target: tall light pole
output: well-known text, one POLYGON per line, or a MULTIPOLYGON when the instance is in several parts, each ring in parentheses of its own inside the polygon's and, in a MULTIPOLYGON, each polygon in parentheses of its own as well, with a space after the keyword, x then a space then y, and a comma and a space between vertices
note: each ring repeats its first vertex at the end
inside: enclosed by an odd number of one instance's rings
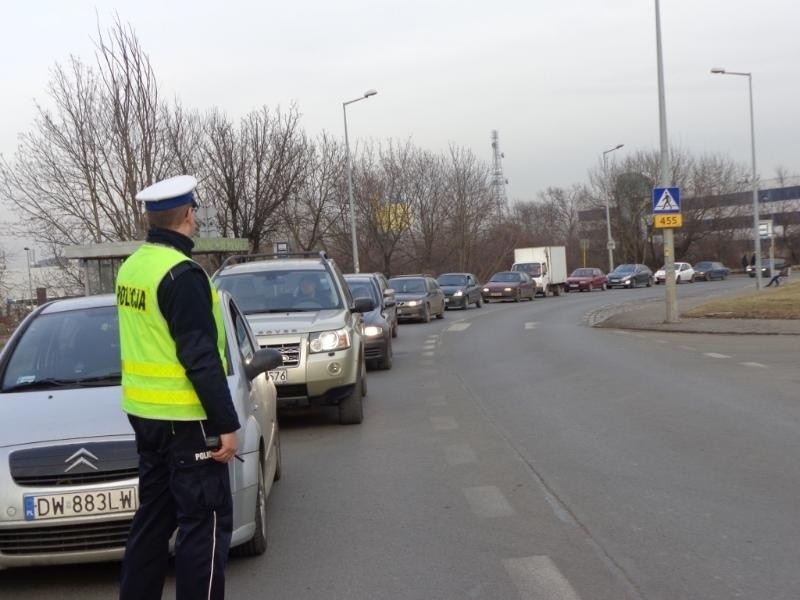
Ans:
POLYGON ((31 255, 32 249, 28 247, 23 247, 26 252, 27 265, 29 286, 29 295, 31 306, 33 303, 33 292, 31 272, 31 255))
POLYGON ((614 270, 613 252, 615 244, 612 238, 611 233, 610 221, 609 200, 610 194, 608 188, 607 159, 607 154, 615 151, 623 147, 625 144, 619 144, 615 147, 602 152, 605 194, 605 207, 607 231, 607 244, 609 268, 609 272, 614 270))
POLYGON ((377 90, 371 89, 364 92, 362 96, 350 101, 342 102, 343 110, 346 148, 346 166, 348 186, 349 203, 351 226, 352 248, 353 257, 354 273, 360 273, 360 268, 358 254, 356 223, 356 219, 354 203, 352 179, 352 172, 350 155, 346 111, 347 105, 368 98, 377 94, 377 90))
POLYGON ((753 235, 754 251, 756 259, 755 264, 756 284, 757 290, 761 290, 761 267, 762 263, 761 254, 761 244, 759 230, 759 205, 756 166, 756 158, 754 128, 753 98, 752 89, 752 74, 749 72, 738 72, 728 71, 723 68, 712 68, 710 73, 717 74, 743 76, 748 78, 750 125, 751 148, 753 199, 753 235))

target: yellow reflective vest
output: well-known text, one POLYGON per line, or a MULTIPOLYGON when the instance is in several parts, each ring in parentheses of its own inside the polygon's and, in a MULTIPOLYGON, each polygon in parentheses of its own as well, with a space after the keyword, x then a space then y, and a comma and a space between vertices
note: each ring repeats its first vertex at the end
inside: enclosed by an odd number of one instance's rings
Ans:
MULTIPOLYGON (((174 266, 189 259, 176 249, 156 244, 145 243, 122 264, 117 276, 116 287, 122 366, 122 408, 126 413, 146 418, 166 420, 198 420, 207 418, 205 411, 177 356, 176 345, 158 305, 157 290, 161 281, 174 266)), ((218 293, 210 281, 213 313, 217 330, 217 346, 223 367, 225 367, 225 335, 218 293)))

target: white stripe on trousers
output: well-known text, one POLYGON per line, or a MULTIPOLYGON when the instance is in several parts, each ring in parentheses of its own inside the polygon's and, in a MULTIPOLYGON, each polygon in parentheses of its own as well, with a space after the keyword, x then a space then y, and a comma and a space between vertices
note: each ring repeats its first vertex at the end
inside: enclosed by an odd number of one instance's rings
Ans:
POLYGON ((212 532, 212 547, 211 564, 208 594, 207 599, 211 600, 215 562, 216 539, 216 535, 217 517, 216 511, 213 511, 213 522, 214 524, 212 532))

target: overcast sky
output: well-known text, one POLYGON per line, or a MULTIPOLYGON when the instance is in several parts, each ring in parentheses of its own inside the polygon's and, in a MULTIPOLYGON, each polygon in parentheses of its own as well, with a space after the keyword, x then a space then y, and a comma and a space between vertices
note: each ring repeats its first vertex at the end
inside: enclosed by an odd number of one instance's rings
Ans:
MULTIPOLYGON (((178 97, 186 106, 202 109, 219 106, 235 119, 257 107, 298 104, 305 130, 312 135, 324 130, 343 137, 342 103, 373 87, 379 95, 347 107, 351 143, 365 139, 410 138, 418 146, 441 152, 452 142, 491 162, 491 130, 498 129, 510 199, 533 199, 543 188, 584 182, 604 150, 624 142, 617 158, 629 150, 659 148, 654 0, 447 0, 344 0, 229 2, 196 1, 4 1, 0 26, 0 154, 14 155, 18 134, 30 128, 35 110, 34 101, 47 102, 45 89, 54 64, 75 55, 91 62, 98 14, 104 30, 112 24, 114 14, 133 26, 154 67, 163 95, 178 97)), ((709 74, 712 66, 753 73, 758 171, 766 179, 781 165, 794 175, 800 172, 799 66, 800 50, 800 4, 787 0, 662 0, 661 5, 669 142, 695 154, 722 153, 749 166, 750 152, 747 78, 709 74)))

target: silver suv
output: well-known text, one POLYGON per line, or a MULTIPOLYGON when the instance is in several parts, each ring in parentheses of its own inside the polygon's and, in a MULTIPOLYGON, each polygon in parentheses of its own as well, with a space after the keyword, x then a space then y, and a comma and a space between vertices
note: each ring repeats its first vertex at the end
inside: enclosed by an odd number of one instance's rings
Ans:
POLYGON ((373 300, 364 298, 353 299, 338 266, 322 252, 314 253, 236 255, 226 260, 213 277, 218 287, 231 293, 248 320, 261 347, 278 349, 284 358, 282 366, 268 373, 276 387, 279 408, 328 405, 338 405, 340 424, 357 424, 363 421, 362 399, 367 392, 362 313, 374 309, 373 300))

